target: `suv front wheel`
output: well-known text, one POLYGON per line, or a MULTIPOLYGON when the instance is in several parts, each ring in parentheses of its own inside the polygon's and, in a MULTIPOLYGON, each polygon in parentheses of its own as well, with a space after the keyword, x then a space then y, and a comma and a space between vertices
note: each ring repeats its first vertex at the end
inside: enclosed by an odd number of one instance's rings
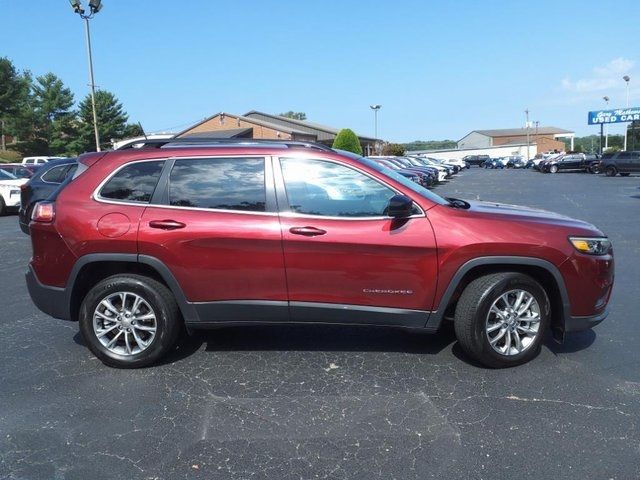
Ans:
POLYGON ((127 274, 109 277, 99 282, 89 291, 81 305, 79 320, 80 330, 90 350, 106 365, 119 368, 136 368, 151 365, 173 348, 180 333, 181 321, 179 310, 171 291, 164 285, 148 277, 127 274))
POLYGON ((550 317, 550 302, 544 289, 532 277, 516 272, 503 272, 479 277, 471 282, 464 290, 457 304, 455 312, 455 332, 461 347, 470 357, 486 366, 496 368, 511 367, 525 363, 538 355, 550 317))
POLYGON ((605 175, 608 177, 615 177, 617 174, 618 173, 616 167, 612 166, 608 166, 605 170, 605 175))

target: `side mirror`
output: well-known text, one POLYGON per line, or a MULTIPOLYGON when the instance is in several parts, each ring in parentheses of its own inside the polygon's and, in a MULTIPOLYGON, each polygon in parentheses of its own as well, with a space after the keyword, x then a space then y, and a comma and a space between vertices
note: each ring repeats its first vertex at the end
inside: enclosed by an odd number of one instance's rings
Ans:
POLYGON ((405 195, 394 195, 389 201, 387 208, 387 215, 391 217, 398 218, 405 218, 411 216, 413 209, 413 203, 412 199, 405 195))

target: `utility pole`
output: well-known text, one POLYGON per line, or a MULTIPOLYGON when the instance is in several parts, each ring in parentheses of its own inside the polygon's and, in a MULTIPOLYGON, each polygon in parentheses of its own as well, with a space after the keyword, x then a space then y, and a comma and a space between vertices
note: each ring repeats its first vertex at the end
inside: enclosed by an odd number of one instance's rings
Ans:
MULTIPOLYGON (((629 104, 629 87, 630 77, 629 75, 625 75, 624 74, 623 79, 626 83, 626 108, 628 109, 630 105, 629 104)), ((624 149, 626 152, 627 148, 628 130, 626 123, 625 126, 624 145, 624 149)))
MULTIPOLYGON (((605 128, 605 150, 608 149, 608 128, 609 127, 605 128)), ((610 98, 611 97, 605 96, 603 98, 604 102, 605 101, 607 109, 608 111, 608 106, 610 98)))
POLYGON ((530 159, 530 144, 529 123, 529 110, 527 109, 525 110, 526 118, 526 124, 527 144, 527 161, 531 160, 530 159))
POLYGON ((4 119, 0 119, 1 133, 1 148, 4 152, 6 149, 5 136, 4 127, 5 129, 5 124, 4 119))
POLYGON ((377 118, 378 112, 382 106, 383 105, 377 104, 373 104, 375 105, 370 105, 370 107, 374 112, 374 123, 376 147, 376 153, 380 154, 378 144, 378 122, 377 118))
POLYGON ((81 3, 80 0, 70 0, 71 5, 75 13, 78 13, 83 20, 85 20, 85 28, 87 51, 88 55, 90 88, 92 108, 94 132, 97 152, 101 152, 100 143, 95 95, 95 86, 92 55, 89 20, 102 9, 102 0, 90 0, 89 3, 90 13, 86 15, 81 3))

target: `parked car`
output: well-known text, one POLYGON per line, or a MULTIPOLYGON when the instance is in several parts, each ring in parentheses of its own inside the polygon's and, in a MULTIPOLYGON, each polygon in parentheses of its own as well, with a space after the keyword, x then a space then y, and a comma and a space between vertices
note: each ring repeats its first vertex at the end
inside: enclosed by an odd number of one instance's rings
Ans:
POLYGON ((24 179, 19 179, 10 173, 0 169, 0 216, 4 216, 11 211, 17 211, 20 205, 20 187, 28 180, 24 179))
POLYGON ((618 174, 622 176, 627 176, 631 173, 640 173, 640 151, 623 151, 612 154, 604 154, 598 168, 600 172, 604 172, 606 176, 612 177, 618 174))
POLYGON ((478 165, 476 166, 482 167, 486 161, 490 159, 490 155, 468 155, 462 158, 466 162, 471 166, 478 165))
POLYGON ((506 168, 527 168, 527 162, 524 158, 524 157, 517 155, 513 156, 511 156, 505 157, 506 161, 506 168))
POLYGON ((429 165, 424 162, 412 162, 410 159, 402 157, 391 157, 388 161, 394 162, 402 168, 410 169, 427 173, 430 175, 435 175, 436 183, 443 182, 447 177, 447 172, 446 168, 429 165))
POLYGON ((65 158, 65 157, 40 156, 39 156, 33 156, 29 157, 24 157, 22 161, 22 165, 42 165, 52 160, 55 160, 65 158))
POLYGON ((442 182, 451 177, 454 173, 453 167, 444 165, 425 157, 399 157, 399 160, 409 162, 415 166, 421 167, 425 167, 435 169, 438 171, 438 181, 442 182))
POLYGON ((33 254, 25 277, 31 297, 40 310, 57 318, 77 320, 86 345, 103 363, 116 367, 143 367, 157 362, 173 348, 184 325, 192 330, 231 324, 331 322, 352 325, 402 326, 436 333, 445 318, 452 317, 459 344, 469 357, 491 368, 519 365, 536 356, 549 327, 560 340, 565 333, 590 328, 605 319, 614 277, 612 243, 599 229, 585 222, 531 208, 441 197, 372 160, 319 145, 296 142, 255 141, 199 143, 187 145, 177 140, 154 148, 130 149, 81 155, 77 174, 47 200, 36 204, 30 225, 33 254))
POLYGON ((556 173, 561 170, 568 171, 588 171, 594 161, 597 161, 597 156, 595 155, 580 153, 570 153, 551 158, 546 160, 540 164, 540 170, 544 173, 556 173))
POLYGON ((381 165, 396 171, 401 174, 408 173, 415 174, 420 177, 420 184, 425 187, 430 187, 437 183, 437 173, 418 168, 406 168, 394 160, 395 157, 368 157, 381 165))
MULTIPOLYGON (((379 164, 386 167, 396 171, 400 174, 413 181, 420 184, 421 183, 421 176, 417 173, 404 169, 400 169, 395 166, 389 162, 382 159, 376 159, 375 161, 379 164)), ((425 186, 429 185, 427 180, 427 182, 425 186)), ((422 176, 427 177, 427 174, 422 176)))
POLYGON ((504 169, 506 164, 506 162, 501 158, 488 158, 490 159, 486 160, 482 167, 488 169, 504 169))
POLYGON ((34 165, 25 165, 17 163, 0 163, 0 169, 13 175, 18 178, 31 178, 37 169, 34 165))
POLYGON ((68 177, 74 174, 78 165, 76 159, 72 158, 64 158, 62 159, 52 160, 37 170, 35 174, 21 188, 20 196, 19 225, 21 229, 24 233, 29 234, 29 224, 32 211, 35 203, 47 199, 64 181, 68 177))

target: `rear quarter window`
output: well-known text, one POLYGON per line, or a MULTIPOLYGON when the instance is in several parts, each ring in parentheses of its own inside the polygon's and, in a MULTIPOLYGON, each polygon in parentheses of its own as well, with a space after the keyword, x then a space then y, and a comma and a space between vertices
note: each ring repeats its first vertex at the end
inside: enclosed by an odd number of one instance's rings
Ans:
POLYGON ((125 202, 145 203, 149 203, 159 180, 162 169, 164 164, 164 160, 160 161, 148 161, 138 162, 127 165, 122 168, 106 182, 99 193, 100 198, 125 202))

